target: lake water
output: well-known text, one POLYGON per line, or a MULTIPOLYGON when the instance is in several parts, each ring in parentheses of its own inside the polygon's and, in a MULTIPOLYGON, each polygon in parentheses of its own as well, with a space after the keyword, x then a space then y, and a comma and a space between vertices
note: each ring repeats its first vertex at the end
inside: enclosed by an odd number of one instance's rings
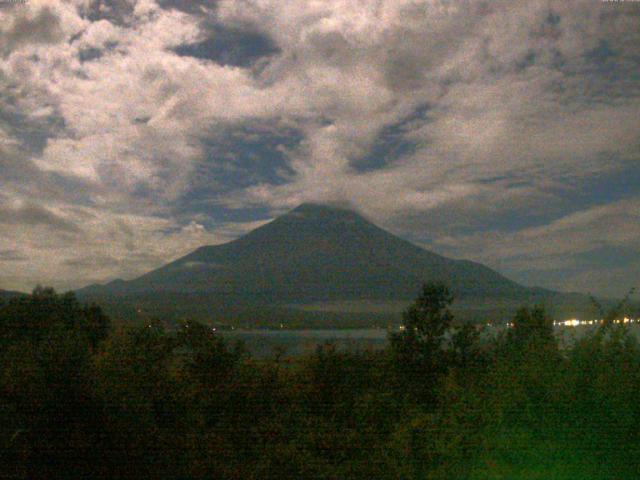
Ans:
MULTIPOLYGON (((388 329, 379 328, 368 328, 366 329, 354 329, 272 330, 263 329, 249 330, 228 330, 220 333, 230 342, 242 341, 250 352, 257 357, 267 357, 275 354, 279 349, 286 355, 299 355, 312 352, 319 345, 329 342, 335 344, 338 349, 383 349, 387 344, 388 329)), ((578 326, 574 327, 556 326, 555 330, 558 337, 563 344, 569 345, 594 328, 593 326, 578 326)), ((628 327, 635 336, 640 339, 640 325, 631 323, 628 327)), ((496 335, 503 327, 492 327, 485 330, 486 335, 496 335)))

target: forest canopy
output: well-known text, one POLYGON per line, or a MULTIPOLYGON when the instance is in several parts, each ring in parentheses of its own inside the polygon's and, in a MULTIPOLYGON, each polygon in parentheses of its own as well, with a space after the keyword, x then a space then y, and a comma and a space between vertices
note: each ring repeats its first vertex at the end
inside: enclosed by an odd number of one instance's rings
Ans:
POLYGON ((476 326, 456 324, 450 310, 451 294, 443 285, 426 285, 404 314, 404 330, 390 335, 386 349, 340 349, 325 343, 309 354, 292 358, 276 351, 269 358, 255 358, 239 344, 231 344, 203 323, 185 321, 171 329, 156 320, 137 325, 115 325, 97 305, 81 305, 73 295, 42 288, 0 304, 0 466, 5 478, 172 478, 179 479, 358 478, 457 479, 524 478, 585 479, 634 478, 640 467, 640 403, 640 346, 628 327, 607 322, 571 344, 560 343, 543 308, 522 308, 513 319, 513 327, 495 336, 483 335, 476 326))

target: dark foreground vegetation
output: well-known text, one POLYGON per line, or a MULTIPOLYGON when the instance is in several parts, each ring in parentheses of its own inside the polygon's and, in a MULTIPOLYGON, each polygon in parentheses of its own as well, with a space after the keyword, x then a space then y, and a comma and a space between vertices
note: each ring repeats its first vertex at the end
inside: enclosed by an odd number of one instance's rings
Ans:
POLYGON ((146 325, 115 327, 97 306, 81 306, 72 294, 58 295, 50 289, 37 289, 30 295, 0 304, 0 474, 1 478, 273 479, 625 479, 638 478, 640 463, 640 346, 624 327, 608 322, 570 346, 559 347, 543 309, 522 309, 514 319, 514 327, 494 339, 483 338, 474 326, 456 326, 449 310, 451 299, 446 287, 428 284, 404 315, 405 330, 392 335, 385 351, 340 351, 329 345, 320 346, 313 355, 287 359, 277 351, 269 360, 252 358, 238 345, 229 345, 203 324, 187 322, 171 332, 155 321, 146 325))

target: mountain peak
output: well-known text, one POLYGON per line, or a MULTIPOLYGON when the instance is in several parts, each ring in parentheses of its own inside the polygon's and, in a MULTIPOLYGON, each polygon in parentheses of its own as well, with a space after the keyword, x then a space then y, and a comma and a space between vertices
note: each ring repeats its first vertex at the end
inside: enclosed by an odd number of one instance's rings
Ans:
POLYGON ((181 314, 195 309, 205 315, 216 310, 218 304, 233 308, 247 308, 250 315, 256 305, 272 308, 289 308, 293 305, 315 305, 319 302, 393 302, 410 300, 423 282, 438 281, 447 283, 459 298, 486 298, 498 304, 504 299, 524 299, 541 294, 515 283, 487 267, 473 262, 448 259, 411 243, 384 230, 344 205, 304 203, 289 212, 233 241, 220 245, 204 246, 177 260, 128 282, 114 282, 97 290, 97 294, 118 295, 134 303, 140 299, 152 299, 160 305, 169 294, 181 314))
POLYGON ((292 210, 291 212, 309 213, 332 212, 353 212, 353 210, 343 205, 339 204, 318 203, 310 202, 302 203, 292 210))
POLYGON ((301 204, 292 210, 292 212, 309 212, 332 211, 338 211, 351 212, 352 210, 340 204, 333 204, 310 202, 306 202, 301 204))
POLYGON ((363 221, 367 221, 362 215, 343 205, 337 205, 314 203, 303 203, 283 216, 282 218, 298 218, 326 220, 348 220, 353 221, 357 219, 363 221))

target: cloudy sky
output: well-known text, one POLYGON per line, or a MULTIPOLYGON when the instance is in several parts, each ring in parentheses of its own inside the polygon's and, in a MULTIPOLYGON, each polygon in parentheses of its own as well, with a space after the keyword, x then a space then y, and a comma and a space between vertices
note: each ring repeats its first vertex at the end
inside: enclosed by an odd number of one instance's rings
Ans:
POLYGON ((203 245, 228 241, 305 201, 347 204, 389 230, 441 254, 480 261, 525 284, 619 296, 640 281, 640 3, 628 1, 445 0, 231 0, 209 1, 165 0, 28 0, 24 3, 0 0, 0 288, 30 290, 37 282, 65 290, 117 278, 132 278, 203 245))

